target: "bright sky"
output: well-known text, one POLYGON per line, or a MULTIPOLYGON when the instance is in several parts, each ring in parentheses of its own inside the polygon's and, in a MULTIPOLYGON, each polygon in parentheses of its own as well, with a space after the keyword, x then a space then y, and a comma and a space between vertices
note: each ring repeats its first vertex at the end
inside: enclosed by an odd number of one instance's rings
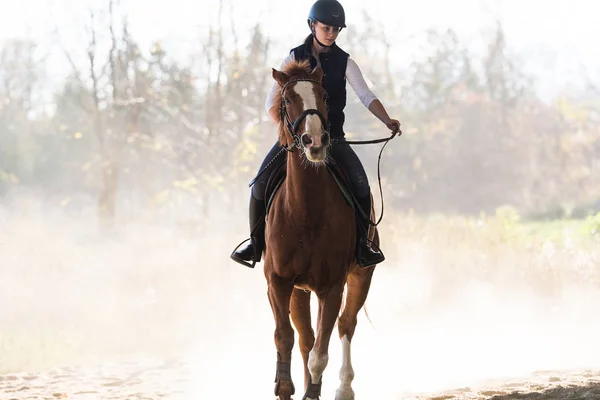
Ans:
MULTIPOLYGON (((584 64, 594 76, 600 76, 600 54, 595 38, 600 37, 598 18, 600 6, 593 0, 427 0, 404 2, 385 0, 343 0, 348 25, 360 23, 362 10, 367 7, 370 14, 383 25, 394 46, 395 61, 400 66, 418 51, 418 35, 428 27, 451 27, 464 39, 472 42, 474 47, 480 46, 483 29, 489 29, 497 17, 503 22, 511 47, 519 51, 527 67, 549 88, 577 79, 584 64)), ((132 33, 143 46, 154 39, 162 39, 170 51, 186 53, 199 48, 199 37, 207 32, 209 24, 215 26, 219 0, 115 0, 128 10, 132 33)), ((0 0, 0 40, 17 37, 29 37, 44 44, 56 45, 56 38, 52 32, 58 25, 63 42, 80 49, 84 40, 80 26, 85 20, 86 10, 89 6, 99 9, 107 5, 109 0, 0 0)), ((262 21, 266 34, 284 44, 277 52, 282 51, 281 58, 307 34, 306 17, 313 0, 224 0, 224 22, 229 25, 232 20, 241 39, 258 20, 262 21)), ((52 76, 59 76, 66 71, 56 46, 49 51, 53 56, 52 76)), ((337 41, 343 47, 344 40, 343 33, 337 41)))

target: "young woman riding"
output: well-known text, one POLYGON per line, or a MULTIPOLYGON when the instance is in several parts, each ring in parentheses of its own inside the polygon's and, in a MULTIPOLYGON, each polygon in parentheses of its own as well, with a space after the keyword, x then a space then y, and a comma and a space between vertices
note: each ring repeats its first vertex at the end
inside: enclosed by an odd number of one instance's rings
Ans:
MULTIPOLYGON (((348 81, 364 106, 391 130, 400 133, 400 124, 398 120, 390 118, 381 102, 368 87, 356 62, 344 51, 335 42, 341 30, 346 27, 344 9, 337 0, 317 0, 309 10, 308 23, 311 33, 302 44, 294 48, 283 62, 282 66, 291 60, 309 60, 312 68, 319 66, 324 71, 322 84, 327 93, 328 116, 331 138, 338 140, 331 148, 331 157, 346 173, 350 181, 351 189, 365 215, 371 216, 371 192, 366 173, 358 157, 349 144, 345 142, 343 125, 345 120, 344 110, 346 103, 346 81, 348 81)), ((265 158, 259 171, 268 167, 258 178, 252 188, 249 211, 251 235, 249 243, 243 248, 232 253, 230 258, 246 266, 260 261, 264 245, 264 216, 266 204, 265 193, 267 182, 272 171, 284 161, 284 157, 271 161, 281 149, 281 145, 277 141, 265 158)), ((367 240, 368 226, 360 222, 361 218, 357 215, 357 234, 358 238, 356 260, 361 267, 368 267, 382 262, 385 258, 381 252, 371 248, 367 240)), ((274 121, 279 122, 279 104, 274 104, 275 94, 281 89, 275 81, 267 97, 265 107, 274 121)))

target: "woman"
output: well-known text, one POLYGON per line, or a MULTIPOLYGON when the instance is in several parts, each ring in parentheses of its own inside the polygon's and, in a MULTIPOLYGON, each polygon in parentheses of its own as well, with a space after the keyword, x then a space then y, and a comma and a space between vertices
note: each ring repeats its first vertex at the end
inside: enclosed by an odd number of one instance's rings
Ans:
MULTIPOLYGON (((363 104, 392 131, 399 131, 400 123, 395 119, 390 118, 382 104, 368 87, 356 63, 334 41, 345 26, 345 14, 342 5, 336 0, 318 0, 311 7, 308 18, 308 23, 311 33, 301 45, 291 50, 287 58, 283 61, 282 66, 292 59, 300 60, 309 59, 312 69, 319 65, 324 71, 322 84, 328 94, 328 117, 331 137, 339 140, 331 149, 331 155, 348 175, 353 193, 366 215, 370 215, 371 209, 370 187, 362 164, 350 145, 344 142, 343 124, 345 119, 344 110, 346 103, 346 80, 349 82, 363 104)), ((251 233, 250 241, 247 246, 231 254, 232 259, 244 265, 260 261, 264 242, 265 189, 270 174, 277 165, 284 161, 285 157, 279 157, 257 180, 252 189, 249 212, 251 233)), ((366 234, 368 227, 363 224, 358 225, 357 262, 362 268, 381 263, 384 259, 383 253, 369 247, 366 234)), ((273 104, 274 97, 279 88, 275 81, 266 101, 265 107, 275 122, 279 122, 279 104, 273 104)), ((263 169, 281 149, 278 141, 266 156, 259 171, 263 169)))

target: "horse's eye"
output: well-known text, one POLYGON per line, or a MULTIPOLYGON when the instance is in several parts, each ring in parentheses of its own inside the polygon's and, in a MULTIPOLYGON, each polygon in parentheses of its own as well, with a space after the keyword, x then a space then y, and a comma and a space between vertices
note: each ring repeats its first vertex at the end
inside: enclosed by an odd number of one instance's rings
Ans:
POLYGON ((291 104, 291 100, 290 102, 289 98, 285 98, 284 101, 286 105, 287 105, 291 104))

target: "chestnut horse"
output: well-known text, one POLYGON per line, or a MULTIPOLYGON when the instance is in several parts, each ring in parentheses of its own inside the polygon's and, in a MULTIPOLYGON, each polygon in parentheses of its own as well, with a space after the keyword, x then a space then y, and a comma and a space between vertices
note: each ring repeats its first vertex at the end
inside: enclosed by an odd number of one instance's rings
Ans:
MULTIPOLYGON (((354 377, 350 354, 351 342, 357 323, 357 316, 367 297, 375 266, 361 269, 355 261, 356 226, 354 209, 347 203, 332 174, 325 165, 331 143, 327 126, 325 91, 321 85, 323 73, 319 66, 311 71, 309 63, 292 61, 280 71, 273 69, 272 75, 281 88, 277 100, 280 104, 279 142, 288 149, 285 180, 276 192, 266 216, 264 263, 264 271, 268 287, 268 296, 275 319, 275 343, 277 351, 277 364, 275 394, 281 400, 289 400, 295 391, 290 372, 291 355, 294 344, 294 331, 291 324, 290 315, 299 336, 299 344, 304 366, 304 399, 320 399, 322 376, 328 362, 328 349, 331 335, 337 319, 343 354, 342 368, 339 375, 341 382, 336 394, 335 400, 355 399, 351 383, 354 377), (319 298, 316 337, 312 328, 310 305, 311 291, 319 298), (347 290, 344 309, 340 316, 344 291, 347 284, 347 290)), ((378 246, 379 240, 375 227, 371 227, 369 238, 378 246)))

